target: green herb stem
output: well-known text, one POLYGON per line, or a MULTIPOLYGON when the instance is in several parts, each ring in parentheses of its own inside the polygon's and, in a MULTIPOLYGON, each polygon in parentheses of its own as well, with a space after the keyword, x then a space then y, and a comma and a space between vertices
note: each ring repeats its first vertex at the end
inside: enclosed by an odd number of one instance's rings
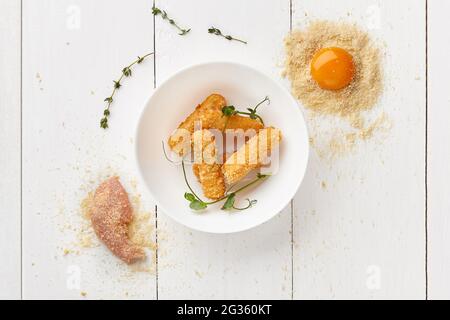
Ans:
MULTIPOLYGON (((268 176, 258 176, 258 177, 242 187, 231 193, 236 194, 251 186, 260 180, 265 178, 268 176)), ((228 190, 225 195, 217 200, 210 202, 204 202, 209 205, 217 203, 226 199, 230 196, 229 190, 228 190)))
POLYGON ((162 19, 168 21, 168 22, 179 30, 179 35, 184 35, 188 33, 191 29, 184 29, 179 26, 172 18, 170 18, 165 10, 162 10, 154 6, 153 5, 152 12, 152 13, 154 16, 161 15, 162 19))
POLYGON ((260 105, 267 101, 268 101, 270 105, 270 101, 268 97, 266 96, 263 100, 258 103, 255 107, 251 108, 247 108, 248 111, 243 111, 235 110, 237 109, 233 106, 226 106, 222 108, 222 110, 223 116, 227 116, 228 118, 225 123, 224 130, 226 129, 228 122, 230 116, 238 114, 245 115, 251 118, 252 119, 258 119, 261 123, 261 124, 265 125, 263 120, 261 116, 257 114, 257 110, 260 105))
POLYGON ((268 101, 270 105, 270 100, 268 96, 266 96, 263 100, 258 103, 253 109, 256 113, 257 109, 257 108, 265 102, 268 101))
POLYGON ((224 196, 214 201, 206 202, 201 199, 195 192, 189 183, 187 177, 185 165, 183 159, 181 162, 182 165, 183 175, 186 184, 191 193, 185 193, 184 198, 190 202, 190 208, 194 210, 200 210, 205 209, 209 205, 215 204, 224 200, 226 200, 225 204, 223 205, 222 210, 226 210, 232 208, 238 210, 245 210, 249 208, 254 205, 258 201, 247 199, 248 205, 243 208, 239 208, 234 206, 235 199, 235 195, 239 192, 251 186, 260 180, 265 178, 268 176, 264 175, 258 174, 257 178, 243 186, 234 192, 229 193, 232 187, 226 192, 224 196))
POLYGON ((257 118, 261 123, 264 126, 265 125, 263 120, 262 117, 257 114, 249 112, 237 111, 236 110, 236 114, 246 115, 253 119, 257 118))
POLYGON ((251 186, 260 180, 265 178, 269 176, 263 175, 259 175, 258 177, 249 183, 240 188, 233 192, 233 193, 237 193, 244 190, 245 189, 251 186))
POLYGON ((103 112, 103 117, 100 122, 100 127, 104 129, 105 129, 109 128, 108 119, 110 115, 110 107, 114 100, 113 101, 114 96, 117 91, 122 85, 121 81, 122 81, 124 77, 130 77, 132 74, 131 68, 136 64, 140 64, 143 60, 154 53, 152 52, 147 54, 146 53, 143 57, 138 56, 137 59, 127 66, 122 69, 122 71, 121 75, 118 79, 113 81, 114 85, 113 91, 112 92, 110 96, 103 100, 107 103, 106 107, 103 112))
POLYGON ((216 35, 224 38, 231 41, 232 40, 240 42, 244 44, 247 44, 247 42, 243 40, 236 38, 230 35, 224 35, 221 31, 221 30, 214 27, 211 27, 208 29, 208 33, 216 35))
POLYGON ((253 200, 247 199, 245 200, 248 201, 248 205, 246 207, 240 208, 233 205, 233 209, 241 211, 249 209, 251 207, 257 203, 257 200, 253 200))
POLYGON ((184 179, 188 187, 191 192, 197 199, 203 203, 207 204, 209 203, 204 202, 193 190, 189 183, 187 178, 185 166, 184 161, 183 159, 182 162, 181 161, 183 171, 184 179))

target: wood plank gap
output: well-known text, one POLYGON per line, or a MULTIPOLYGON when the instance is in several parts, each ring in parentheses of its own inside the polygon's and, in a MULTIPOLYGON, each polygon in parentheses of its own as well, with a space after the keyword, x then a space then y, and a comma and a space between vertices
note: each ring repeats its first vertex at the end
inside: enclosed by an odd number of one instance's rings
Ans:
POLYGON ((291 210, 291 300, 295 299, 294 298, 294 222, 294 201, 292 198, 290 202, 291 210))
POLYGON ((292 19, 293 12, 292 9, 292 0, 289 0, 289 6, 290 22, 289 20, 290 31, 292 31, 293 22, 292 19))
POLYGON ((155 240, 156 246, 155 255, 156 273, 156 300, 159 300, 159 292, 158 272, 159 268, 158 267, 158 253, 159 249, 158 240, 158 214, 157 207, 155 204, 155 240))
MULTIPOLYGON (((290 205, 291 207, 291 300, 295 299, 294 298, 294 199, 291 199, 290 205)), ((292 0, 289 0, 289 29, 291 33, 292 31, 292 18, 293 14, 292 7, 292 0)))
MULTIPOLYGON (((156 18, 154 14, 153 16, 153 52, 154 76, 153 83, 154 81, 154 89, 156 89, 156 50, 156 18)), ((153 8, 155 5, 155 0, 153 0, 153 8)))
POLYGON ((23 0, 20 0, 20 13, 21 17, 20 30, 20 267, 20 297, 23 301, 23 239, 23 151, 23 144, 22 140, 23 134, 23 0))
MULTIPOLYGON (((158 271, 159 273, 158 262, 159 249, 158 240, 158 208, 156 204, 155 207, 155 238, 156 248, 155 253, 156 275, 156 300, 159 300, 159 278, 158 271)), ((154 14, 153 17, 153 50, 154 80, 153 78, 154 85, 154 89, 156 89, 157 82, 156 61, 156 18, 154 14)), ((153 7, 156 5, 154 0, 153 1, 153 7)))
POLYGON ((426 49, 425 56, 425 299, 428 300, 428 0, 425 0, 425 51, 426 49))

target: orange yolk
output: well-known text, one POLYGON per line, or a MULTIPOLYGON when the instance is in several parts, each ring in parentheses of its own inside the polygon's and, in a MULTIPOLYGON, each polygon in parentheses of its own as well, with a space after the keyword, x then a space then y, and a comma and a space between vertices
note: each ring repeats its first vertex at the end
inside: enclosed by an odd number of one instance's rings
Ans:
POLYGON ((327 48, 324 48, 316 52, 311 62, 311 73, 312 77, 322 89, 333 90, 339 90, 349 85, 353 78, 354 74, 354 65, 352 56, 345 50, 337 47, 331 47, 327 48))

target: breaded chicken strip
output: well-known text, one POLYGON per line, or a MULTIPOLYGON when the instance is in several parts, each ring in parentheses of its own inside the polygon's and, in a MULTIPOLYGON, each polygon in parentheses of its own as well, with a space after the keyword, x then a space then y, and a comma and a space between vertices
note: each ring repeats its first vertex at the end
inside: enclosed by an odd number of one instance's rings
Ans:
POLYGON ((90 209, 92 225, 96 234, 115 255, 128 264, 130 264, 138 260, 145 258, 145 253, 142 248, 130 242, 128 235, 128 224, 132 221, 133 217, 132 208, 126 192, 120 182, 118 177, 113 177, 103 182, 96 190, 93 199, 92 207, 90 209))
POLYGON ((255 130, 256 132, 264 127, 262 123, 258 120, 238 115, 233 115, 229 117, 224 116, 221 109, 226 105, 226 101, 224 97, 218 94, 211 94, 178 126, 178 129, 185 129, 183 130, 177 130, 168 140, 169 148, 181 156, 185 155, 190 148, 189 141, 184 141, 190 138, 195 129, 195 121, 201 121, 201 129, 217 129, 221 131, 228 129, 241 129, 245 131, 249 129, 255 130))
POLYGON ((225 116, 219 119, 214 126, 214 128, 224 131, 225 129, 232 130, 241 129, 245 131, 251 129, 255 130, 256 132, 265 127, 260 121, 256 119, 252 119, 246 116, 236 115, 231 115, 228 120, 225 116))
POLYGON ((252 130, 258 131, 264 128, 264 126, 260 121, 256 119, 252 119, 248 117, 244 116, 236 115, 232 115, 234 116, 230 116, 230 118, 227 124, 226 125, 226 129, 242 129, 245 131, 249 129, 254 129, 252 130))
POLYGON ((219 199, 224 196, 225 192, 225 183, 220 164, 199 164, 199 180, 202 186, 203 192, 205 196, 210 199, 215 200, 219 199))
POLYGON ((253 170, 259 168, 269 160, 270 154, 274 147, 278 145, 281 139, 281 130, 272 127, 269 127, 261 130, 238 150, 229 157, 222 167, 222 171, 225 178, 226 183, 230 185, 238 182, 253 170))
POLYGON ((217 151, 215 143, 215 136, 208 130, 199 130, 193 133, 194 145, 194 161, 196 162, 193 167, 194 174, 196 175, 201 185, 205 196, 210 199, 216 200, 225 195, 225 183, 221 168, 221 164, 217 163, 217 151))
POLYGON ((178 127, 178 129, 186 129, 182 131, 178 130, 169 138, 168 142, 169 146, 172 150, 180 155, 183 155, 187 153, 186 146, 186 141, 183 141, 183 131, 187 130, 191 135, 194 131, 194 126, 196 121, 201 121, 202 129, 206 129, 215 128, 216 123, 220 121, 223 117, 222 108, 227 105, 224 97, 218 94, 211 94, 199 105, 196 108, 178 127))
POLYGON ((199 168, 200 164, 194 163, 192 167, 193 171, 194 174, 199 182, 200 182, 200 177, 199 168))

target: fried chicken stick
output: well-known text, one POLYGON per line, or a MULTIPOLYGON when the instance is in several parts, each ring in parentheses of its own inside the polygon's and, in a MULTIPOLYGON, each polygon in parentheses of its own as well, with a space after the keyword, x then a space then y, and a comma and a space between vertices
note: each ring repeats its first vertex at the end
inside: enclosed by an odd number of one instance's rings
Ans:
MULTIPOLYGON (((214 125, 223 117, 222 108, 227 105, 224 97, 218 94, 211 94, 199 105, 195 109, 178 127, 178 129, 184 129, 191 134, 194 133, 196 121, 201 121, 202 129, 207 129, 214 128, 214 125)), ((186 141, 183 141, 183 136, 179 135, 184 133, 180 130, 176 130, 178 131, 171 135, 168 141, 169 146, 172 150, 180 155, 185 155, 187 151, 185 147, 186 141)))
POLYGON ((201 129, 217 129, 221 131, 225 129, 243 129, 244 131, 251 129, 257 131, 263 128, 262 123, 258 120, 238 115, 233 115, 229 117, 224 116, 221 109, 226 105, 226 101, 224 97, 218 94, 211 94, 178 126, 178 129, 185 129, 183 130, 178 130, 170 136, 168 142, 170 149, 182 156, 189 152, 188 151, 190 146, 189 141, 184 141, 184 139, 192 138, 190 134, 194 133, 196 121, 201 121, 201 129), (188 136, 184 135, 188 132, 188 136))
POLYGON ((208 130, 199 130, 193 133, 194 145, 194 160, 193 171, 202 186, 203 192, 206 197, 210 199, 216 200, 224 196, 225 192, 225 184, 223 175, 221 169, 221 164, 217 163, 217 151, 215 143, 215 136, 208 130))
POLYGON ((214 127, 222 131, 225 130, 234 130, 241 129, 245 131, 249 129, 254 129, 257 133, 259 130, 264 128, 264 126, 259 120, 255 119, 251 119, 250 117, 238 115, 233 115, 228 118, 223 117, 217 121, 214 127))
POLYGON ((253 170, 258 168, 265 164, 269 158, 269 156, 274 147, 278 146, 281 139, 281 130, 272 127, 268 127, 259 131, 258 134, 254 136, 229 157, 222 167, 222 171, 226 182, 229 185, 237 183, 253 170))
POLYGON ((96 190, 94 195, 92 207, 90 209, 92 225, 96 234, 113 253, 115 255, 128 264, 130 264, 138 260, 145 258, 145 251, 140 247, 130 242, 128 235, 128 224, 132 221, 133 217, 132 208, 126 192, 120 182, 118 177, 112 177, 101 184, 96 190))

